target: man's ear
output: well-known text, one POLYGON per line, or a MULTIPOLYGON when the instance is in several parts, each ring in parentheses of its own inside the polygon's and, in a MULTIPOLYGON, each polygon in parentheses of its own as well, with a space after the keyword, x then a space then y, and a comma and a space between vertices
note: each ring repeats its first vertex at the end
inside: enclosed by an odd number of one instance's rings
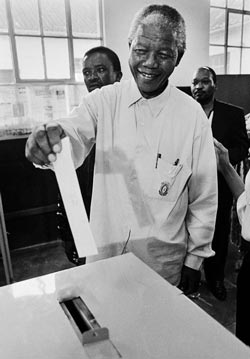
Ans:
POLYGON ((121 78, 122 78, 123 74, 122 72, 117 72, 116 75, 116 82, 120 82, 121 78))

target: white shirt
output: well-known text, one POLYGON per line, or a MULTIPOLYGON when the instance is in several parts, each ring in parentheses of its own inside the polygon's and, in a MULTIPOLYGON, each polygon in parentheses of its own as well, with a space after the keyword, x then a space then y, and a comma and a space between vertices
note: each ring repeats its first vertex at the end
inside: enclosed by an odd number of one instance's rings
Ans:
POLYGON ((150 266, 173 284, 178 284, 183 264, 198 270, 204 257, 214 255, 211 247, 217 208, 217 169, 211 129, 203 110, 199 104, 187 95, 170 85, 163 93, 156 97, 148 100, 142 97, 133 79, 92 91, 85 97, 79 107, 74 110, 70 118, 58 121, 62 126, 71 140, 74 161, 77 168, 83 162, 96 138, 96 157, 90 222, 94 237, 99 249, 100 256, 87 260, 89 261, 121 254, 128 238, 127 250, 132 251, 150 266))
POLYGON ((245 190, 240 196, 238 199, 237 204, 237 211, 239 220, 242 227, 242 236, 245 240, 250 241, 250 172, 248 172, 245 181, 245 190))

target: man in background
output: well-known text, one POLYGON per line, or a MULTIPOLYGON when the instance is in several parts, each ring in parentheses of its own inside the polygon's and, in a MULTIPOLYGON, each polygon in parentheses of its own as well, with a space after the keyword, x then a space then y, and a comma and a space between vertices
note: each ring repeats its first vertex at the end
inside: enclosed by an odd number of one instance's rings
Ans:
MULTIPOLYGON (((89 49, 84 55, 82 71, 85 84, 89 93, 104 86, 109 85, 121 80, 122 76, 120 61, 116 53, 107 47, 100 46, 89 49)), ((95 157, 95 144, 82 165, 76 170, 82 196, 88 218, 90 217, 90 212, 92 192, 95 157)), ((60 236, 64 243, 66 255, 71 262, 77 265, 84 264, 85 262, 85 258, 79 258, 76 249, 71 231, 65 211, 61 198, 59 199, 57 215, 59 216, 59 220, 58 227, 60 236)))
MULTIPOLYGON (((235 165, 248 156, 248 140, 243 110, 241 108, 216 100, 215 95, 217 87, 217 81, 216 74, 212 68, 204 66, 199 68, 194 74, 191 86, 192 97, 200 103, 211 125, 214 138, 228 149, 231 164, 235 165)), ((227 255, 230 229, 231 209, 233 201, 233 196, 222 174, 218 171, 218 208, 214 235, 212 244, 212 248, 215 252, 215 256, 208 258, 204 260, 204 271, 207 284, 210 290, 216 298, 222 301, 226 300, 227 292, 224 283, 224 272, 227 255)))

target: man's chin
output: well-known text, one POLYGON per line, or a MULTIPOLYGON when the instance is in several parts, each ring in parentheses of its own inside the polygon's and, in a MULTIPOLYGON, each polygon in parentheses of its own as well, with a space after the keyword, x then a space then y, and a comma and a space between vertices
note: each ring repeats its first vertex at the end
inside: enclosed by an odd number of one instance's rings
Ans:
POLYGON ((194 96, 194 98, 198 103, 203 104, 204 102, 204 100, 200 97, 198 97, 194 96))
POLYGON ((90 85, 88 88, 88 91, 91 92, 95 90, 96 89, 98 89, 102 87, 101 85, 94 84, 96 85, 92 84, 94 85, 90 85))
POLYGON ((167 84, 162 85, 156 84, 152 81, 151 83, 143 83, 137 82, 138 89, 145 98, 150 98, 155 97, 162 93, 165 89, 167 86, 167 84))

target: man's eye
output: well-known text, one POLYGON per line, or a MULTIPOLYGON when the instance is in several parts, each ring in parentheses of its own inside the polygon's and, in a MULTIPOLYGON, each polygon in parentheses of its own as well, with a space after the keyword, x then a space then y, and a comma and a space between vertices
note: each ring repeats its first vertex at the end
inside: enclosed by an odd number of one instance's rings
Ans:
POLYGON ((159 55, 158 53, 158 57, 163 60, 169 59, 171 57, 167 54, 160 53, 159 55))
POLYGON ((97 71, 100 73, 101 73, 105 72, 105 68, 104 67, 100 67, 100 69, 99 67, 97 71))
POLYGON ((173 59, 174 55, 171 53, 159 53, 158 55, 160 59, 165 60, 173 59))
POLYGON ((83 71, 83 75, 85 76, 89 76, 90 74, 90 72, 88 71, 83 71))
POLYGON ((135 49, 134 51, 137 53, 135 54, 142 55, 146 53, 146 50, 144 49, 135 49))

